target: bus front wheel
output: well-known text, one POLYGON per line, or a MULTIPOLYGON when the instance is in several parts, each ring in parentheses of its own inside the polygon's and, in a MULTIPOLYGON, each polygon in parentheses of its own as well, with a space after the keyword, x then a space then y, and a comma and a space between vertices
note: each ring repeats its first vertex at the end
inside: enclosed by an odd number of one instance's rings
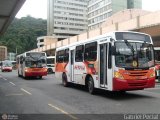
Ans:
POLYGON ((39 76, 39 79, 42 79, 42 76, 39 76))
POLYGON ((62 83, 64 87, 67 87, 69 83, 68 83, 66 74, 64 73, 63 72, 62 79, 62 83))
POLYGON ((20 77, 19 70, 18 72, 18 77, 20 77))
POLYGON ((88 84, 88 90, 90 94, 95 94, 94 82, 93 81, 92 77, 89 77, 88 84))
POLYGON ((49 75, 50 74, 53 73, 53 70, 50 68, 49 67, 47 71, 49 75))

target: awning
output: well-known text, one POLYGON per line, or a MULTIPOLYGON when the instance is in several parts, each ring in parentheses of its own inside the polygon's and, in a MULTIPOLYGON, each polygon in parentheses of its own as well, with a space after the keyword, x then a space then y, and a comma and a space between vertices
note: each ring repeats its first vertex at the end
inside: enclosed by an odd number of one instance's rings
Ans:
POLYGON ((0 35, 1 35, 5 32, 7 28, 15 17, 17 13, 20 9, 26 0, 0 0, 0 35))

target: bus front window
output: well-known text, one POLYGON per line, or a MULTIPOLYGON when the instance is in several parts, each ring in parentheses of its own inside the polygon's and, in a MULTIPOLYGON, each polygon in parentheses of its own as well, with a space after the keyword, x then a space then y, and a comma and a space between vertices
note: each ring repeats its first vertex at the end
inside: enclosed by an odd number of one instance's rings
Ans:
POLYGON ((26 68, 27 67, 46 67, 46 59, 42 57, 43 58, 37 59, 39 60, 35 60, 32 58, 27 58, 25 61, 26 68))
POLYGON ((116 42, 115 44, 116 48, 115 63, 117 67, 128 68, 128 69, 141 68, 148 68, 154 66, 154 57, 153 46, 151 44, 143 43, 130 42, 126 41, 128 42, 116 42))

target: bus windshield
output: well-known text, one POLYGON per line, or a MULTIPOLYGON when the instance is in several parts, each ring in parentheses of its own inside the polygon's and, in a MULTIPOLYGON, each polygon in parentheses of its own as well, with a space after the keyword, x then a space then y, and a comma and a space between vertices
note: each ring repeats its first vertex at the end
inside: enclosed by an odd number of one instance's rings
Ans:
POLYGON ((47 64, 54 64, 55 62, 55 58, 47 58, 47 64))
POLYGON ((45 54, 39 53, 41 54, 36 53, 38 54, 33 53, 35 54, 31 54, 31 53, 27 55, 25 59, 25 63, 26 67, 46 67, 46 58, 45 54))
POLYGON ((145 43, 129 42, 127 40, 124 43, 124 41, 119 42, 121 41, 115 43, 116 48, 115 61, 116 61, 115 63, 117 67, 121 67, 127 69, 144 69, 154 66, 154 53, 153 46, 150 44, 145 43))

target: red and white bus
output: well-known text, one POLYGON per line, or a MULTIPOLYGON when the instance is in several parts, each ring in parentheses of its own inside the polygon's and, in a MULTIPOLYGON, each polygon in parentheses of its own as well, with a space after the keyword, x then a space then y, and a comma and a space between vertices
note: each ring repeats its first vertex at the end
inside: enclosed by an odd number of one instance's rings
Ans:
POLYGON ((155 57, 155 68, 156 74, 156 78, 160 79, 160 47, 154 47, 155 57))
POLYGON ((151 88, 155 86, 155 71, 154 52, 152 38, 148 35, 143 33, 128 31, 117 31, 98 36, 98 37, 74 43, 67 46, 63 46, 56 49, 56 57, 55 74, 57 78, 62 79, 63 86, 67 86, 70 83, 85 85, 87 86, 90 93, 93 94, 96 88, 112 91, 122 91, 137 90, 141 90, 145 88, 151 88))
POLYGON ((47 57, 45 52, 26 52, 17 56, 18 74, 18 76, 21 76, 25 78, 30 77, 37 77, 42 78, 42 76, 46 76, 47 74, 47 68, 46 59, 47 57))

